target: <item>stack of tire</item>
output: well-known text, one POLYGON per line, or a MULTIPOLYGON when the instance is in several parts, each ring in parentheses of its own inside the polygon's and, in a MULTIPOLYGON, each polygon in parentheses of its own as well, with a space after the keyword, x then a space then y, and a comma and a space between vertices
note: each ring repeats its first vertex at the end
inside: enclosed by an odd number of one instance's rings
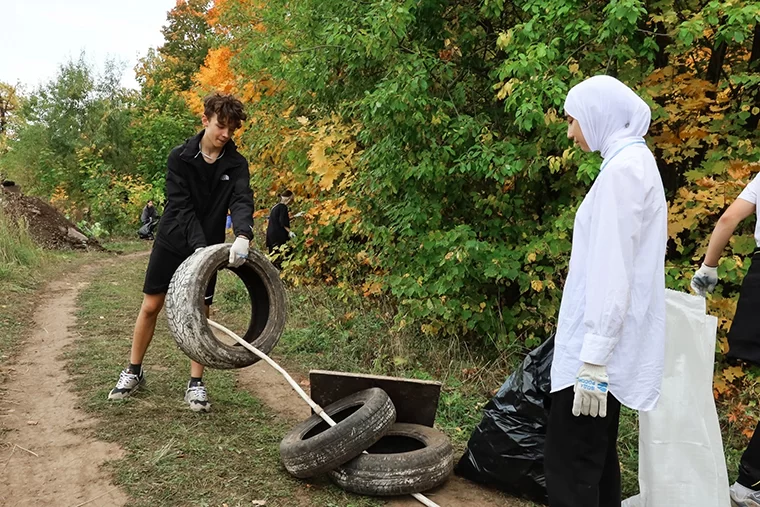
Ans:
MULTIPOLYGON (((294 428, 282 441, 280 447, 282 461, 288 472, 298 478, 309 478, 326 473, 340 487, 356 494, 384 496, 419 493, 443 484, 453 471, 453 455, 451 443, 444 434, 430 427, 414 424, 396 423, 396 410, 387 393, 380 388, 371 388, 354 394, 329 405, 324 410, 337 424, 332 428, 318 416, 314 415, 294 428)), ((208 247, 190 256, 176 271, 168 291, 165 305, 169 328, 180 349, 192 359, 208 367, 223 369, 242 368, 256 363, 259 358, 242 347, 221 343, 210 327, 203 310, 205 293, 210 281, 220 269, 231 269, 244 283, 251 299, 251 321, 243 339, 268 355, 281 336, 286 320, 285 292, 277 270, 260 252, 252 250, 244 264, 236 268, 227 268, 230 244, 221 244, 208 247)))
POLYGON ((381 388, 371 388, 344 398, 323 409, 337 424, 332 428, 316 414, 298 425, 284 437, 280 445, 281 459, 287 471, 295 477, 303 479, 325 474, 337 485, 347 491, 361 495, 386 496, 420 493, 441 485, 453 471, 452 447, 449 438, 439 431, 429 427, 415 424, 396 423, 396 410, 390 398, 381 388))

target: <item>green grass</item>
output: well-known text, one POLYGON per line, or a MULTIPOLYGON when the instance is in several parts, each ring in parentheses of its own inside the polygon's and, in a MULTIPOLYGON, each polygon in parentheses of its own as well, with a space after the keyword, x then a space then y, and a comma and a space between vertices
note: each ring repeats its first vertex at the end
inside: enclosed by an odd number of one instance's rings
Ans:
MULTIPOLYGON (((445 342, 408 330, 397 330, 392 322, 390 307, 357 297, 347 297, 344 293, 328 288, 301 287, 288 290, 289 310, 287 327, 274 353, 290 370, 305 373, 312 369, 338 370, 442 381, 443 386, 435 425, 451 437, 458 456, 463 451, 471 433, 482 417, 482 409, 522 359, 527 351, 517 346, 507 354, 496 357, 470 350, 460 341, 445 342)), ((624 410, 621 419, 619 450, 623 482, 624 498, 638 493, 638 426, 636 412, 624 410)), ((220 277, 215 319, 238 330, 246 328, 249 312, 244 285, 232 276, 220 277)))
POLYGON ((16 282, 21 281, 29 275, 30 271, 40 265, 43 251, 34 244, 28 233, 26 221, 15 222, 3 212, 0 206, 0 282, 16 282))
POLYGON ((622 406, 620 421, 618 444, 618 451, 621 470, 621 477, 623 496, 624 499, 639 493, 638 476, 638 416, 637 412, 622 406))
MULTIPOLYGON (((304 372, 313 369, 341 370, 440 381, 444 383, 436 425, 450 433, 456 442, 464 443, 481 416, 481 410, 492 394, 505 380, 514 363, 519 362, 522 352, 516 348, 511 356, 488 358, 476 355, 459 342, 439 343, 436 338, 394 329, 390 319, 390 308, 374 307, 358 298, 348 298, 328 289, 300 288, 288 290, 288 325, 274 353, 293 367, 304 372)), ((216 309, 218 319, 239 329, 245 328, 249 313, 244 286, 232 276, 220 278, 216 309)))
MULTIPOLYGON (((87 408, 100 418, 97 437, 121 444, 129 452, 125 458, 109 464, 117 480, 135 499, 135 505, 244 505, 255 499, 267 499, 267 505, 306 505, 325 506, 378 505, 371 500, 348 495, 321 481, 307 484, 290 478, 280 467, 276 447, 289 426, 278 415, 248 394, 235 389, 235 372, 209 371, 206 377, 215 411, 207 415, 191 414, 180 403, 187 376, 187 360, 176 348, 161 317, 156 338, 146 360, 149 388, 126 403, 108 403, 105 398, 128 354, 131 330, 139 305, 145 259, 130 259, 105 270, 81 296, 79 320, 83 339, 68 353, 69 363, 87 408)), ((482 408, 526 353, 518 347, 501 357, 491 357, 456 341, 444 342, 393 326, 390 306, 347 296, 329 288, 291 288, 288 293, 288 325, 273 354, 290 372, 303 375, 310 369, 329 369, 439 380, 444 384, 436 425, 452 437, 458 452, 462 451, 474 426, 480 421, 482 408)), ((229 272, 221 273, 212 317, 241 334, 247 325, 249 304, 243 284, 229 272)), ((638 426, 636 413, 624 408, 621 419, 619 449, 625 498, 637 493, 638 426)), ((719 405, 729 469, 733 478, 746 438, 727 421, 728 405, 719 405)), ((746 381, 754 387, 741 395, 749 414, 756 415, 757 407, 753 399, 757 382, 751 375, 746 381)))
POLYGON ((147 387, 131 399, 121 402, 108 402, 105 397, 128 359, 132 328, 141 300, 141 289, 146 259, 137 257, 106 267, 82 293, 79 300, 78 331, 83 336, 66 354, 67 364, 85 409, 100 420, 94 432, 97 438, 117 443, 127 451, 126 457, 107 463, 116 481, 134 499, 131 506, 250 505, 253 500, 267 500, 267 506, 295 506, 299 505, 368 507, 380 504, 371 499, 357 497, 338 490, 323 478, 309 483, 292 479, 280 465, 278 449, 280 440, 289 429, 289 424, 246 392, 237 388, 235 371, 209 370, 204 377, 214 406, 210 414, 191 413, 181 401, 189 373, 189 360, 180 352, 169 334, 162 313, 155 338, 145 360, 147 387))
MULTIPOLYGON (((311 369, 337 370, 439 381, 443 383, 435 426, 450 435, 455 447, 456 459, 461 455, 473 429, 481 420, 483 407, 522 358, 525 351, 517 347, 509 354, 499 357, 486 357, 468 349, 463 343, 454 341, 443 343, 434 338, 406 330, 396 330, 392 323, 390 307, 376 301, 372 302, 328 288, 301 287, 288 289, 288 319, 286 328, 273 354, 288 371, 304 375, 311 369)), ((228 274, 219 278, 213 318, 239 333, 247 327, 250 307, 244 285, 234 276, 228 274)))
MULTIPOLYGON (((29 236, 24 222, 14 223, 0 209, 0 294, 4 295, 0 299, 0 365, 10 361, 16 353, 28 326, 32 321, 33 314, 32 310, 38 298, 37 292, 46 281, 58 277, 65 269, 73 269, 80 263, 95 256, 77 255, 71 252, 52 252, 43 250, 35 245, 29 236)), ((3 379, 0 375, 0 385, 3 379)))
POLYGON ((103 241, 101 244, 105 249, 111 252, 123 254, 127 254, 150 250, 152 243, 152 241, 141 240, 129 238, 112 238, 107 241, 103 241))

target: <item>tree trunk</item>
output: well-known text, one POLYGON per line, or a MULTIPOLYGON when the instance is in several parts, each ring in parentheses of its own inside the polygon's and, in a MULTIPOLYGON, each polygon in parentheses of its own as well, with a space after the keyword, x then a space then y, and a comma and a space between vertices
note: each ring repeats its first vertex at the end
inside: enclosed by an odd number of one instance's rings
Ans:
MULTIPOLYGON (((710 58, 706 74, 706 80, 717 87, 721 77, 723 66, 727 52, 728 47, 726 42, 721 42, 714 46, 710 58)), ((690 164, 691 168, 699 168, 704 161, 709 148, 707 144, 703 144, 697 151, 697 155, 692 159, 690 164)), ((717 98, 717 91, 710 90, 705 93, 705 96, 713 101, 717 98)), ((705 108, 706 112, 708 107, 706 104, 705 108)))
MULTIPOLYGON (((760 72, 760 23, 756 23, 754 31, 753 42, 749 63, 749 72, 760 72)), ((747 121, 746 127, 750 131, 756 130, 760 121, 760 111, 756 114, 751 114, 747 121)), ((754 92, 753 108, 758 107, 760 110, 760 87, 755 87, 754 92)))
MULTIPOLYGON (((667 195, 672 196, 682 183, 682 176, 679 172, 677 164, 665 162, 662 156, 662 150, 655 148, 655 156, 658 161, 658 165, 660 173, 667 195)), ((663 23, 659 22, 653 27, 655 32, 663 35, 655 35, 654 40, 658 47, 658 50, 654 60, 654 65, 655 69, 661 69, 666 67, 669 63, 668 47, 672 44, 673 38, 667 35, 667 30, 663 23)), ((661 106, 665 106, 665 99, 661 97, 655 100, 661 106)))
MULTIPOLYGON (((724 42, 720 42, 717 46, 713 48, 707 70, 706 79, 711 83, 715 85, 719 83, 723 65, 727 51, 727 44, 724 42)), ((710 92, 713 99, 715 96, 715 92, 710 92)))

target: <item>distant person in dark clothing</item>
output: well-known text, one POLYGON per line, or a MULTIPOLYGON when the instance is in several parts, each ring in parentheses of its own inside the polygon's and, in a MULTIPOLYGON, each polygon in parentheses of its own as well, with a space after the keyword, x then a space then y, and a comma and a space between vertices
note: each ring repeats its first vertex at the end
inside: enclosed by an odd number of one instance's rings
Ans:
POLYGON ((153 201, 149 200, 144 208, 143 208, 141 216, 141 222, 143 225, 150 222, 154 222, 157 220, 158 216, 157 210, 155 209, 153 201))
POLYGON ((154 205, 152 200, 149 200, 147 204, 143 209, 141 216, 141 220, 142 226, 138 232, 139 237, 143 239, 154 240, 154 231, 160 218, 154 205))
MULTIPOLYGON (((267 228, 266 239, 266 245, 269 253, 273 254, 290 240, 297 236, 290 228, 290 219, 288 205, 292 203, 294 199, 293 191, 286 190, 280 194, 281 200, 271 209, 267 228)), ((281 259, 277 259, 274 263, 276 267, 280 268, 281 259)))

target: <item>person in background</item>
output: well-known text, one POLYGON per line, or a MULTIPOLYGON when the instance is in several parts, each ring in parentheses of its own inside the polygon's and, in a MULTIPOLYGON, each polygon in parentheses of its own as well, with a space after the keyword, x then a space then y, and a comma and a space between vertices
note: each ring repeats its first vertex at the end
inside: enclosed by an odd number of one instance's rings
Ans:
POLYGON ((141 215, 141 222, 143 225, 147 224, 151 222, 155 222, 158 217, 157 209, 155 209, 153 200, 149 200, 146 205, 143 209, 141 215))
POLYGON ((612 76, 594 76, 569 90, 564 106, 568 122, 568 136, 585 152, 600 151, 603 159, 599 174, 576 213, 568 273, 562 297, 551 374, 552 399, 546 437, 544 465, 550 507, 621 507, 621 479, 617 445, 621 404, 635 410, 648 411, 656 407, 662 382, 665 350, 665 262, 668 210, 664 189, 655 159, 643 137, 647 133, 651 118, 650 108, 635 92, 612 76))
MULTIPOLYGON (((760 320, 757 312, 760 305, 760 219, 757 206, 760 189, 760 176, 753 179, 736 199, 722 215, 710 237, 708 248, 703 264, 693 276, 691 282, 692 290, 703 297, 713 292, 718 282, 718 265, 723 252, 738 225, 751 215, 756 214, 755 240, 757 248, 751 256, 751 265, 742 284, 734 318, 728 336, 729 352, 725 355, 731 362, 744 361, 760 366, 760 320)), ((730 487, 730 496, 734 507, 760 507, 760 433, 756 429, 741 459, 737 482, 730 487)))
POLYGON ((270 255, 276 256, 273 263, 279 270, 281 266, 283 252, 281 247, 286 244, 289 240, 295 238, 296 234, 291 230, 290 225, 289 205, 294 201, 294 193, 288 189, 280 193, 280 202, 275 205, 270 211, 266 235, 266 246, 270 255))
MULTIPOLYGON (((225 217, 229 209, 234 219, 236 237, 230 249, 228 266, 237 267, 243 264, 248 255, 252 233, 254 204, 247 161, 237 150, 231 136, 246 118, 243 103, 233 96, 216 93, 205 98, 202 119, 204 129, 171 152, 168 158, 166 181, 166 206, 162 226, 159 230, 147 267, 143 289, 143 300, 134 328, 129 364, 120 374, 116 386, 109 392, 108 399, 119 400, 131 396, 145 381, 142 361, 154 335, 157 318, 163 306, 172 276, 184 260, 205 247, 225 242, 225 217)), ((184 400, 192 411, 207 412, 211 407, 202 378, 204 366, 191 360, 190 377, 185 392, 184 400)), ((213 300, 216 277, 209 284, 205 296, 205 310, 207 315, 213 300)))
POLYGON ((154 231, 158 223, 160 217, 157 212, 153 200, 149 200, 143 209, 141 215, 141 222, 143 225, 138 233, 142 239, 154 240, 154 231))

